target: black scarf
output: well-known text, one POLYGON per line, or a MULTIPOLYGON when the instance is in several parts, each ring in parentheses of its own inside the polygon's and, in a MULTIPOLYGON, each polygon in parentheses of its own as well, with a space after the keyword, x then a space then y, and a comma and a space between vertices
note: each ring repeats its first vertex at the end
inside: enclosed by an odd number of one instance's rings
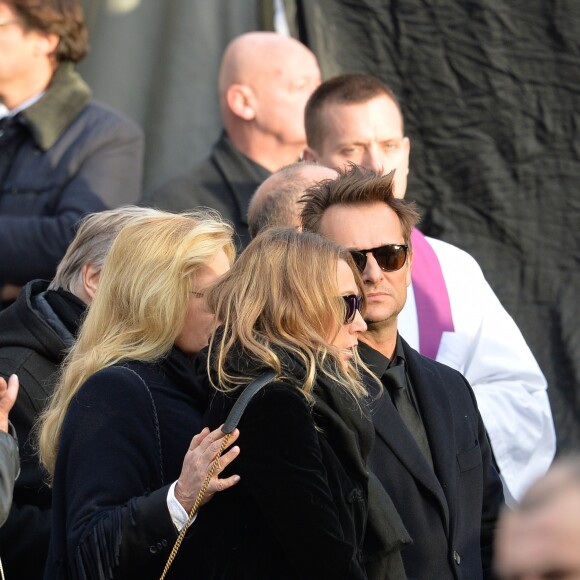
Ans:
POLYGON ((178 348, 174 346, 169 352, 163 360, 161 364, 163 370, 166 374, 175 384, 184 386, 188 391, 192 398, 197 409, 203 413, 207 407, 209 402, 209 390, 205 381, 202 380, 203 375, 198 375, 198 371, 195 357, 186 354, 178 348))

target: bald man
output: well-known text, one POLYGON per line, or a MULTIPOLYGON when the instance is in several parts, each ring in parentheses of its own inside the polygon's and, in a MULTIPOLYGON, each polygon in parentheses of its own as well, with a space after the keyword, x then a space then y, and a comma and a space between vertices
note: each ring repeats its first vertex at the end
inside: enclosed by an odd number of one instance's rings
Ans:
POLYGON ((274 173, 261 184, 251 198, 248 209, 248 223, 251 236, 253 239, 263 228, 275 226, 291 226, 300 227, 300 213, 301 207, 297 202, 306 189, 319 182, 328 179, 334 179, 339 175, 335 170, 309 161, 304 161, 291 164, 274 173))
POLYGON ((212 207, 233 223, 239 238, 238 245, 241 249, 250 241, 246 214, 250 197, 259 185, 273 172, 298 160, 306 144, 303 117, 306 101, 320 82, 320 73, 316 58, 310 50, 294 39, 270 32, 251 32, 235 38, 226 48, 221 63, 218 83, 220 108, 224 129, 209 158, 200 165, 172 179, 159 189, 144 197, 143 203, 171 211, 183 211, 199 205, 212 207))

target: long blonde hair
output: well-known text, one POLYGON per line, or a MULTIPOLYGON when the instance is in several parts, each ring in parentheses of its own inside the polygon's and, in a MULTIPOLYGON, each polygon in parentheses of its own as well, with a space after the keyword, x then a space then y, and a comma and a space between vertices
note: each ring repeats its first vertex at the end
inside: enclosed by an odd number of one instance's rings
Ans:
POLYGON ((133 221, 121 230, 110 250, 101 273, 98 288, 76 342, 65 360, 61 376, 48 407, 41 417, 39 444, 41 459, 52 477, 62 425, 71 400, 86 380, 99 370, 125 360, 156 361, 168 353, 183 326, 192 285, 191 281, 199 267, 222 249, 232 262, 235 252, 232 240, 233 229, 216 212, 201 210, 182 214, 172 214, 165 212, 159 216, 133 221))
POLYGON ((360 293, 364 295, 363 283, 349 253, 337 245, 313 233, 300 233, 290 228, 267 228, 252 241, 229 272, 212 288, 207 297, 208 305, 222 325, 222 330, 211 338, 208 365, 216 365, 217 382, 211 381, 217 390, 229 391, 249 382, 253 377, 231 368, 231 363, 241 352, 257 366, 273 368, 280 376, 288 375, 279 356, 280 351, 288 352, 302 362, 307 372, 300 385, 307 397, 311 396, 318 371, 341 384, 358 399, 366 393, 356 366, 351 365, 345 370, 340 363, 337 348, 329 344, 344 322, 345 305, 339 294, 337 275, 338 260, 345 260, 351 268, 360 293))

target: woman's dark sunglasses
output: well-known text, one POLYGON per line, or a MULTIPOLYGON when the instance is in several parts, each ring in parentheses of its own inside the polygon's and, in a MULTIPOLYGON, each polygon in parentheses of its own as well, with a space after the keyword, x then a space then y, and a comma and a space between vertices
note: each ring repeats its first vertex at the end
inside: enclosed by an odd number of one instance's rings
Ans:
POLYGON ((402 268, 406 261, 408 248, 408 244, 388 244, 383 246, 375 248, 362 250, 350 250, 350 253, 359 271, 363 273, 367 263, 367 254, 371 252, 381 270, 389 272, 396 271, 402 268))
POLYGON ((357 310, 359 313, 362 307, 363 301, 363 295, 349 295, 347 296, 342 296, 346 305, 345 324, 349 324, 353 322, 355 318, 357 310))

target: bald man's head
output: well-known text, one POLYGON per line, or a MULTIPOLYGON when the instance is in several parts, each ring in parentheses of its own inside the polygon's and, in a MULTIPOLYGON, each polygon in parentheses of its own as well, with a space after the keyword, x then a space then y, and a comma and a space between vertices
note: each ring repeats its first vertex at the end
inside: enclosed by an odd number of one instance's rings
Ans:
POLYGON ((320 73, 316 58, 312 52, 297 40, 271 32, 250 32, 234 39, 225 50, 220 69, 219 80, 220 108, 226 131, 236 146, 249 157, 273 171, 287 164, 288 159, 278 165, 275 157, 266 166, 261 159, 269 159, 276 148, 289 148, 297 152, 289 161, 297 160, 306 141, 303 118, 306 101, 320 82, 320 73))
POLYGON ((335 179, 338 173, 333 169, 310 162, 298 162, 282 168, 267 179, 262 184, 256 191, 250 202, 248 210, 248 221, 251 237, 255 237, 264 227, 279 226, 291 226, 300 227, 300 214, 301 208, 298 201, 308 187, 328 179, 335 179))

